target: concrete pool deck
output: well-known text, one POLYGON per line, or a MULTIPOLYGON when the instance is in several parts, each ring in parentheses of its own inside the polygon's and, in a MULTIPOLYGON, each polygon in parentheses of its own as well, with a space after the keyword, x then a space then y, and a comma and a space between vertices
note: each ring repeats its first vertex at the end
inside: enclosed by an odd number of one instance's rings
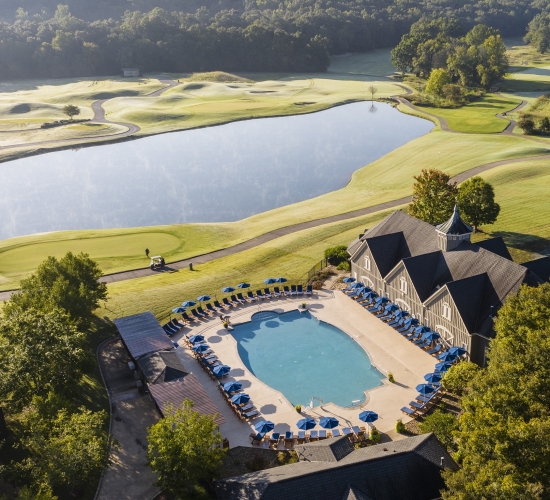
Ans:
MULTIPOLYGON (((337 327, 349 335, 367 351, 373 365, 386 375, 390 372, 394 375, 395 383, 391 384, 384 378, 383 385, 367 391, 367 400, 360 408, 342 408, 329 402, 298 414, 283 394, 260 381, 245 366, 238 353, 237 343, 229 331, 225 330, 219 319, 214 318, 186 329, 184 333, 201 334, 221 362, 232 367, 231 373, 223 381, 238 380, 243 384, 243 390, 250 395, 252 402, 260 415, 249 423, 240 421, 218 390, 215 383, 204 370, 183 342, 176 351, 187 370, 194 373, 227 420, 220 428, 222 435, 228 438, 231 448, 238 446, 251 446, 249 437, 255 423, 261 420, 272 420, 275 425, 275 432, 297 431, 296 422, 305 416, 317 419, 321 416, 335 416, 340 422, 340 427, 365 426, 357 417, 365 408, 374 411, 380 416, 374 425, 383 433, 393 432, 397 419, 410 420, 399 410, 416 397, 415 385, 425 382, 422 376, 433 371, 437 360, 420 349, 344 294, 336 290, 319 290, 311 297, 302 296, 267 300, 227 310, 233 324, 250 321, 252 315, 260 311, 275 311, 281 313, 296 309, 303 301, 314 316, 337 327)), ((183 332, 173 336, 176 341, 182 337, 183 332)))

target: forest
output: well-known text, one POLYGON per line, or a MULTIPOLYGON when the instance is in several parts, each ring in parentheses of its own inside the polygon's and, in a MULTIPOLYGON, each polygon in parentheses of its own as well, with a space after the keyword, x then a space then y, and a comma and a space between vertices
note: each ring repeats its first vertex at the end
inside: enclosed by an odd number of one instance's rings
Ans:
POLYGON ((541 0, 468 0, 464 2, 424 0, 419 1, 385 0, 292 0, 282 3, 266 0, 193 0, 184 2, 180 0, 98 0, 94 2, 82 0, 65 0, 66 5, 57 5, 58 0, 0 0, 0 78, 7 79, 39 77, 72 77, 117 74, 122 66, 137 66, 143 71, 189 72, 214 70, 237 71, 325 71, 329 64, 329 55, 395 46, 416 21, 425 16, 454 18, 467 30, 481 23, 496 29, 504 36, 524 36, 529 23, 538 15, 546 15, 547 3, 541 0))

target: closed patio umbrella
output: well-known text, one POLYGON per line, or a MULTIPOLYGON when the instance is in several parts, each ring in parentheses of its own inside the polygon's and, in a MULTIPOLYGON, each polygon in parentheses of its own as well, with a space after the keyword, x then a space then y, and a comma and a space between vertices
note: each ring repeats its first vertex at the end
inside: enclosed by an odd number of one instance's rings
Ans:
POLYGON ((296 425, 297 425, 298 429, 303 430, 308 430, 313 429, 316 425, 316 423, 314 419, 310 418, 306 418, 299 420, 296 425))
POLYGON ((359 419, 364 422, 368 423, 372 423, 378 419, 378 414, 372 411, 364 411, 359 414, 359 419))
POLYGON ((274 423, 270 421, 261 421, 254 425, 255 430, 257 430, 259 434, 264 434, 274 429, 274 423))
POLYGON ((204 336, 202 335, 194 335, 188 338, 189 342, 193 343, 191 344, 196 344, 204 341, 204 336))
POLYGON ((435 390, 433 386, 428 384, 418 384, 420 385, 416 386, 416 389, 419 393, 424 395, 433 393, 435 390))
POLYGON ((244 393, 240 393, 231 397, 231 402, 232 402, 237 405, 238 405, 249 402, 250 401, 250 397, 248 394, 244 393))
POLYGON ((223 385, 223 389, 227 392, 229 393, 236 392, 242 389, 242 383, 237 381, 231 381, 223 385))
POLYGON ((230 371, 231 369, 232 368, 226 365, 218 365, 212 369, 212 371, 217 377, 221 377, 226 376, 230 371))
POLYGON ((336 418, 332 417, 322 417, 319 423, 321 427, 327 429, 331 429, 336 427, 339 425, 339 421, 336 418))
POLYGON ((196 302, 192 300, 190 300, 182 303, 182 307, 187 308, 187 307, 191 307, 196 305, 196 302))

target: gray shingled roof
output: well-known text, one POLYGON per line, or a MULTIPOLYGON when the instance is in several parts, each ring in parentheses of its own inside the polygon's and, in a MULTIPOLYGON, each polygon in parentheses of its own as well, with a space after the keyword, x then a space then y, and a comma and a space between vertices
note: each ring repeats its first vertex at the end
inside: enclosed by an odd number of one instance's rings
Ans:
POLYGON ((113 320, 123 341, 131 355, 136 360, 142 356, 149 353, 169 349, 173 349, 174 346, 155 317, 151 312, 142 313, 113 320))
POLYGON ((544 257, 528 262, 522 264, 522 265, 537 276, 542 282, 546 282, 550 280, 550 257, 544 257))
POLYGON ((348 486, 348 488, 344 493, 344 494, 341 499, 342 500, 372 500, 357 489, 352 486, 348 486))
POLYGON ((495 237, 473 243, 482 248, 498 255, 511 261, 513 260, 505 243, 502 237, 495 237))
POLYGON ((149 354, 138 360, 138 364, 149 385, 158 383, 174 381, 183 378, 187 373, 184 367, 175 351, 162 351, 149 354))
POLYGON ((296 446, 295 449, 298 455, 300 461, 314 461, 337 462, 355 450, 353 446, 348 438, 344 436, 341 437, 328 439, 296 446))
POLYGON ((442 456, 444 466, 454 470, 458 468, 452 458, 432 433, 356 450, 337 462, 301 462, 216 481, 216 491, 218 500, 341 500, 347 494, 349 499, 350 488, 368 498, 379 500, 431 500, 440 496, 439 491, 445 487, 440 473, 442 469, 440 462, 442 456))
POLYGON ((443 223, 436 226, 436 229, 440 232, 449 235, 461 235, 471 233, 473 232, 473 228, 466 224, 461 218, 459 212, 458 205, 455 205, 453 213, 449 220, 443 223))

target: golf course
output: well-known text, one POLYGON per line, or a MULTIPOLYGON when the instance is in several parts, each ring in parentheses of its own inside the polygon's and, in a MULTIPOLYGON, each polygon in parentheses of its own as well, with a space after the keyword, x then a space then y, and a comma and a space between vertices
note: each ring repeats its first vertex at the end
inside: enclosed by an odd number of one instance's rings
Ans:
MULTIPOLYGON (((109 283, 109 300, 100 314, 112 318, 150 310, 162 321, 178 303, 201 294, 219 295, 221 287, 245 280, 258 287, 269 275, 285 276, 290 280, 300 280, 323 256, 324 248, 347 243, 396 208, 406 209, 405 203, 386 210, 378 206, 411 196, 413 179, 423 169, 436 168, 465 180, 483 165, 491 166, 479 174, 494 186, 501 213, 495 225, 484 227, 474 238, 503 237, 517 262, 529 261, 535 254, 550 252, 550 225, 548 221, 546 195, 550 187, 550 172, 545 155, 550 154, 550 143, 546 138, 524 136, 517 130, 504 132, 519 113, 508 113, 526 101, 526 112, 550 87, 542 75, 550 68, 550 61, 529 57, 527 47, 510 47, 509 60, 529 60, 529 66, 513 67, 502 83, 503 91, 489 93, 465 106, 444 109, 396 104, 400 111, 431 120, 437 126, 429 133, 411 141, 355 172, 347 186, 314 198, 264 212, 236 222, 186 224, 132 228, 62 231, 7 239, 0 242, 0 290, 12 290, 48 256, 61 256, 68 251, 88 253, 106 274, 147 267, 146 247, 170 263, 227 248, 282 228, 371 207, 374 212, 333 223, 319 222, 316 226, 275 237, 250 249, 236 252, 195 267, 194 271, 183 270, 109 283), (527 90, 535 82, 538 90, 527 90)), ((393 71, 387 50, 377 50, 372 53, 333 57, 328 73, 307 75, 210 73, 187 75, 151 75, 132 79, 114 78, 0 83, 0 159, 5 160, 84 143, 105 141, 127 130, 127 124, 139 128, 132 136, 138 137, 241 120, 315 112, 343 103, 400 96, 406 99, 407 82, 388 78, 393 71), (93 103, 102 100, 104 123, 86 122, 41 131, 40 123, 62 119, 63 105, 78 104, 83 119, 94 118, 93 103), (24 147, 30 140, 47 144, 24 147)))

